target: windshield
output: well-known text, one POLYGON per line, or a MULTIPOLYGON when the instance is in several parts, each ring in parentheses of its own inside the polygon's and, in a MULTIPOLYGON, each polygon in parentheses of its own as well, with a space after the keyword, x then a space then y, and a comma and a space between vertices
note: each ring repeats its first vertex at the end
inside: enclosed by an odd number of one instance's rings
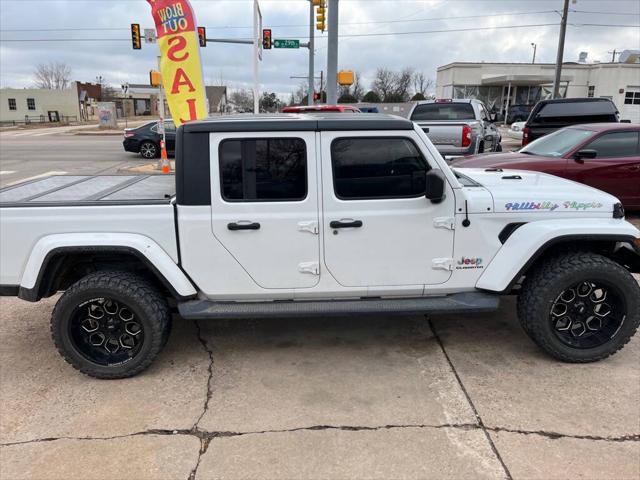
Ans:
POLYGON ((412 121, 429 120, 464 120, 475 119, 474 109, 470 103, 431 103, 429 104, 421 104, 416 106, 411 117, 412 121))
POLYGON ((520 150, 521 153, 524 153, 549 157, 561 157, 571 150, 594 133, 592 131, 572 128, 566 128, 554 132, 538 139, 529 144, 520 150))

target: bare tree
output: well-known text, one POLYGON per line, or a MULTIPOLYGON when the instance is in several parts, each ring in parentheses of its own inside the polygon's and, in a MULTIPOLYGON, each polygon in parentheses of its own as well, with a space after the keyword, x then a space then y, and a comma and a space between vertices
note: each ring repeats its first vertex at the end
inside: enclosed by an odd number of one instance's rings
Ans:
POLYGON ((392 92, 395 81, 395 73, 387 68, 382 67, 377 69, 376 74, 374 80, 372 84, 372 89, 384 102, 392 92))
POLYGON ((372 90, 381 98, 383 102, 404 102, 408 100, 414 74, 412 68, 406 68, 399 72, 395 72, 386 68, 379 68, 376 73, 372 86, 372 90))
POLYGON ((250 90, 246 89, 239 89, 231 91, 229 98, 230 102, 234 105, 236 110, 241 113, 254 111, 253 110, 254 105, 253 100, 253 94, 250 90))
POLYGON ((361 100, 365 93, 364 88, 362 84, 360 79, 360 75, 358 72, 354 72, 354 82, 352 86, 351 87, 351 95, 357 99, 357 102, 361 100))
POLYGON ((426 92, 434 85, 433 79, 427 78, 425 74, 421 71, 414 72, 413 81, 414 92, 421 95, 426 98, 426 92))
POLYGON ((34 71, 35 81, 36 86, 41 89, 62 90, 70 86, 71 78, 71 68, 66 64, 62 62, 56 62, 52 61, 47 64, 39 64, 34 71))

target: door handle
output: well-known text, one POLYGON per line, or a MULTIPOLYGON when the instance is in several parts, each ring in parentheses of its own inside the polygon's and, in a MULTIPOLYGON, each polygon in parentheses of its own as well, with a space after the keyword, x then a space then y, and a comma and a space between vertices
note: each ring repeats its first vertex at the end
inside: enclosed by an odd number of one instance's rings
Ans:
POLYGON ((330 227, 334 229, 343 228, 359 228, 363 226, 363 222, 360 220, 351 220, 347 221, 331 221, 330 223, 330 227))
POLYGON ((242 222, 244 223, 236 222, 232 222, 227 225, 227 228, 232 231, 245 230, 259 230, 260 228, 260 223, 254 222, 242 222))

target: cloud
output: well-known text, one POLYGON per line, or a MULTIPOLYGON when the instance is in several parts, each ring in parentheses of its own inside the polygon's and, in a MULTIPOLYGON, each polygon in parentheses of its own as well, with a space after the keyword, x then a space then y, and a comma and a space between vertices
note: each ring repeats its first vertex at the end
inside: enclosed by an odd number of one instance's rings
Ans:
MULTIPOLYGON (((529 62, 532 54, 531 41, 538 44, 536 61, 555 62, 559 17, 554 11, 561 6, 559 0, 540 0, 536 2, 509 2, 466 0, 449 1, 361 0, 340 0, 340 34, 349 35, 490 27, 491 30, 405 35, 346 37, 340 39, 339 67, 360 72, 366 88, 380 66, 396 69, 411 67, 435 79, 437 67, 454 61, 529 62), (552 27, 497 29, 502 26, 553 23, 552 27), (502 13, 516 14, 485 17, 481 15, 502 13), (390 20, 405 20, 393 23, 378 23, 390 20), (472 17, 450 19, 444 17, 472 17)), ((24 87, 33 84, 32 71, 37 64, 52 60, 65 62, 72 67, 74 80, 92 81, 101 74, 111 84, 148 82, 148 71, 156 66, 157 46, 144 44, 141 51, 132 51, 129 39, 129 23, 140 23, 143 28, 152 26, 150 10, 145 0, 0 0, 0 86, 24 87), (4 42, 10 39, 39 39, 85 38, 105 39, 91 42, 4 42), (43 30, 55 28, 88 29, 49 32, 43 30), (9 31, 26 28, 38 30, 27 32, 9 31)), ((640 31, 630 28, 568 26, 565 61, 576 60, 580 51, 588 51, 590 60, 608 61, 612 49, 640 48, 640 31)), ((253 83, 252 50, 251 46, 211 43, 202 50, 206 83, 222 83, 236 87, 248 87, 253 83)), ((247 38, 251 35, 252 2, 248 0, 206 1, 192 1, 199 25, 207 26, 208 37, 247 38)), ((285 94, 297 88, 301 81, 289 77, 305 75, 308 69, 308 50, 274 50, 265 52, 261 68, 262 89, 285 94)), ((304 0, 262 0, 261 5, 265 27, 273 28, 273 38, 298 38, 307 42, 308 3, 304 0)), ((640 24, 639 7, 634 1, 606 2, 607 16, 571 12, 569 23, 640 24)), ((326 33, 316 37, 316 72, 326 69, 326 33)), ((604 2, 583 1, 570 8, 585 10, 605 10, 604 2)))

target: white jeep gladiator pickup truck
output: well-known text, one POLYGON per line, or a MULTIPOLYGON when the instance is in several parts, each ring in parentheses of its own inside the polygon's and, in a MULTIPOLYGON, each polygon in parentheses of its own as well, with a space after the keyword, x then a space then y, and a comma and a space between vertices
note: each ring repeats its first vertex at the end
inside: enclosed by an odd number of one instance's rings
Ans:
POLYGON ((390 314, 488 311, 497 308, 500 295, 518 294, 518 314, 525 332, 549 355, 566 362, 592 362, 610 356, 627 343, 640 323, 640 288, 631 272, 640 272, 640 231, 625 220, 622 205, 613 196, 577 183, 534 172, 450 168, 419 126, 403 118, 381 115, 324 114, 292 115, 226 117, 186 124, 177 133, 176 176, 56 176, 0 190, 0 292, 34 302, 64 290, 52 314, 51 329, 54 342, 64 358, 83 373, 102 378, 132 377, 150 365, 168 339, 172 308, 177 307, 181 317, 191 319, 384 313, 390 314))

